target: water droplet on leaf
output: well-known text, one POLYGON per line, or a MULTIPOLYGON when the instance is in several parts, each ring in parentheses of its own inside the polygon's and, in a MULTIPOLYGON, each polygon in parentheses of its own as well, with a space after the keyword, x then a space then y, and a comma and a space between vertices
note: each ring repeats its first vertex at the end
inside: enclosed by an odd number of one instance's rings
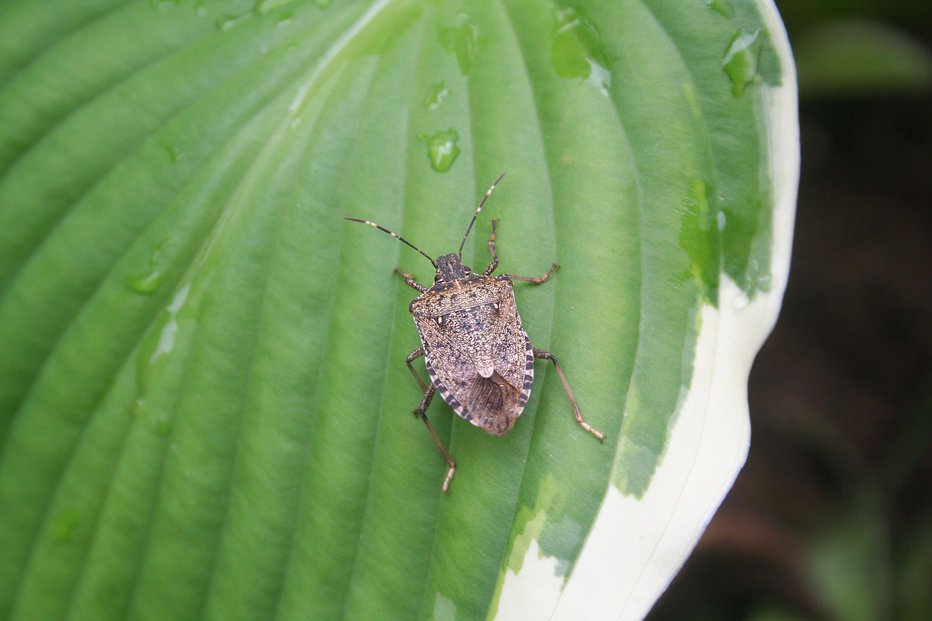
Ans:
POLYGON ((251 16, 252 12, 246 11, 248 12, 238 15, 232 15, 228 14, 217 18, 215 22, 215 26, 218 31, 225 31, 230 29, 251 16))
POLYGON ((714 11, 726 17, 731 18, 734 14, 734 9, 730 0, 705 0, 708 7, 714 11))
POLYGON ((257 14, 261 15, 291 3, 294 0, 256 0, 253 11, 257 14))
POLYGON ((428 154, 432 168, 438 172, 445 172, 449 170, 459 154, 460 150, 456 144, 459 137, 455 129, 452 128, 445 131, 439 131, 431 135, 421 134, 418 136, 418 140, 426 144, 428 148, 428 154))
POLYGON ((762 46, 762 41, 760 35, 761 31, 757 30, 753 32, 739 31, 735 33, 723 58, 723 69, 730 79, 732 86, 732 94, 736 97, 742 96, 749 85, 760 80, 758 69, 758 62, 762 46))
POLYGON ((126 282, 129 287, 138 293, 146 294, 150 294, 156 291, 161 283, 165 267, 165 250, 170 246, 170 240, 167 239, 162 241, 153 248, 150 255, 148 263, 145 267, 138 272, 127 277, 126 282))
POLYGON ((144 294, 150 294, 157 290, 162 278, 162 273, 156 269, 148 272, 132 276, 127 278, 127 284, 136 292, 144 294))
POLYGON ((432 84, 424 100, 424 105, 427 110, 431 111, 437 109, 450 93, 451 91, 446 88, 446 81, 441 81, 436 83, 432 84))
POLYGON ((441 28, 440 33, 441 45, 449 52, 455 55, 461 74, 465 76, 469 74, 478 49, 479 33, 478 27, 469 21, 468 15, 461 14, 457 16, 456 25, 441 28))
MULTIPOLYGON (((290 10, 284 12, 277 17, 277 21, 276 23, 278 27, 283 27, 287 25, 293 21, 294 17, 294 12, 290 10)), ((287 51, 291 51, 290 49, 287 51)))
POLYGON ((595 25, 582 10, 572 7, 564 7, 554 11, 551 38, 551 63, 554 70, 560 77, 581 78, 598 88, 607 95, 611 80, 610 62, 601 37, 595 25))

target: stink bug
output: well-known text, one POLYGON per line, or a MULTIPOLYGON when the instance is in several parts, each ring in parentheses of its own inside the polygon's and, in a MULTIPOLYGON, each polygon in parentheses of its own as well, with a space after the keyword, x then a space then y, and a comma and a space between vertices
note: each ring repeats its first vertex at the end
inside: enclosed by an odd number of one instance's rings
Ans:
POLYGON ((421 292, 409 305, 420 337, 421 345, 407 356, 406 364, 424 393, 420 404, 413 413, 424 422, 449 467, 441 488, 447 493, 456 469, 456 463, 435 432, 426 414, 435 392, 462 418, 494 435, 503 435, 510 431, 529 399, 533 382, 535 358, 551 360, 570 402, 576 422, 603 442, 606 436, 585 422, 565 375, 556 357, 550 352, 532 347, 517 310, 512 281, 519 280, 537 285, 546 281, 559 267, 556 263, 541 277, 506 275, 492 276, 498 265, 495 241, 498 220, 493 220, 488 245, 492 260, 489 266, 479 275, 463 264, 461 257, 466 240, 483 207, 502 178, 503 173, 490 187, 480 202, 464 235, 458 253, 443 254, 436 260, 397 234, 371 221, 349 217, 345 219, 370 225, 396 238, 428 259, 436 270, 432 287, 423 286, 411 275, 396 269, 407 285, 421 292), (411 363, 422 355, 430 378, 430 386, 426 385, 411 363))

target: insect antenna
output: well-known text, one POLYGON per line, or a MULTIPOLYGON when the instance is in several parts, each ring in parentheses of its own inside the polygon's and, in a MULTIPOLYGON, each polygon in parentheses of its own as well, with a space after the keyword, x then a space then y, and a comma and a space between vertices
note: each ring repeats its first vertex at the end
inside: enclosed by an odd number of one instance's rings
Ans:
POLYGON ((437 264, 435 260, 428 255, 423 251, 402 237, 374 222, 368 220, 351 217, 343 217, 346 220, 367 224, 384 232, 399 240, 413 249, 428 259, 436 270, 437 264))
POLYGON ((504 171, 492 184, 487 191, 478 206, 468 226, 461 243, 458 253, 459 258, 462 259, 462 251, 467 238, 483 207, 497 185, 502 180, 506 173, 504 171))

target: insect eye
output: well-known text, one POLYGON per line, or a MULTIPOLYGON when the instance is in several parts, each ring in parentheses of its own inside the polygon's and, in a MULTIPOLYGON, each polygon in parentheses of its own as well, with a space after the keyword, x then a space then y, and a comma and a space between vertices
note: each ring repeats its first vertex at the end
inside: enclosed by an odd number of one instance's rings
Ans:
POLYGON ((441 279, 441 274, 438 272, 434 277, 434 282, 439 282, 441 279))

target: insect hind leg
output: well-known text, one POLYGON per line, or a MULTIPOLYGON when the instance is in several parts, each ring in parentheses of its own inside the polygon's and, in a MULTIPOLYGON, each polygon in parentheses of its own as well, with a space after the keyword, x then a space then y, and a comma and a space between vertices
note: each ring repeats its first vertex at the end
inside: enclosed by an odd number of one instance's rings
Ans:
POLYGON ((554 364, 555 368, 573 409, 574 416, 577 422, 583 429, 597 437, 601 443, 605 441, 605 434, 597 430, 587 423, 583 418, 575 398, 564 373, 556 357, 550 352, 534 347, 533 352, 535 358, 549 360, 554 364))
POLYGON ((454 460, 443 444, 426 415, 426 411, 429 406, 437 388, 431 384, 426 391, 420 404, 413 412, 415 416, 423 420, 448 466, 447 472, 442 485, 442 491, 449 494, 449 486, 455 474, 456 464, 454 460))

